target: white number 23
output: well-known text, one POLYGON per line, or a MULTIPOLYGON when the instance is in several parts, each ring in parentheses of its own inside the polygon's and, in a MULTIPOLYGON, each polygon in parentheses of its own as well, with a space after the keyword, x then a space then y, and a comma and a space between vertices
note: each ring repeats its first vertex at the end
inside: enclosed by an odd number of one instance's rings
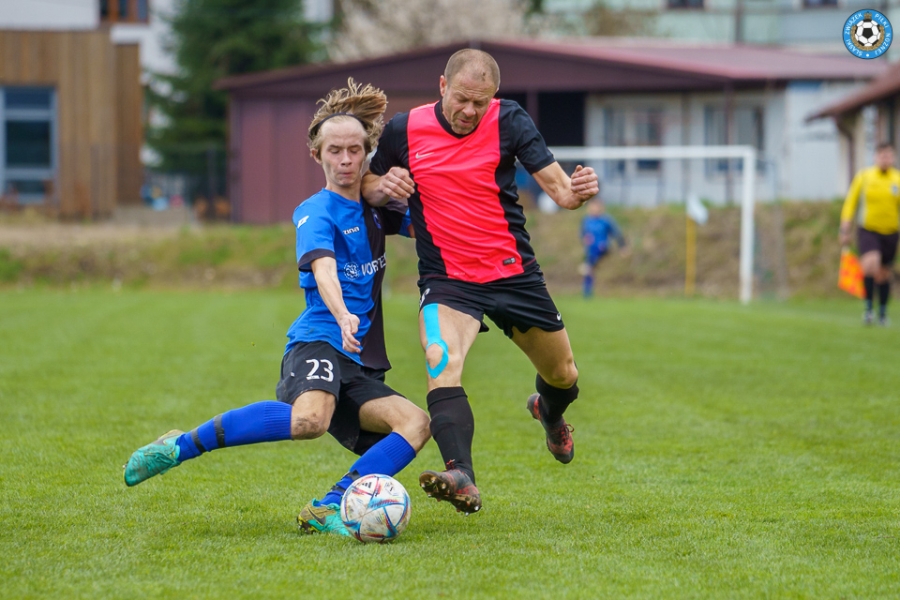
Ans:
POLYGON ((333 365, 329 360, 325 359, 320 360, 314 359, 311 359, 304 361, 308 364, 312 364, 312 367, 306 377, 307 380, 323 380, 330 383, 334 378, 333 369, 333 365), (321 365, 324 374, 321 375, 317 374, 321 365))

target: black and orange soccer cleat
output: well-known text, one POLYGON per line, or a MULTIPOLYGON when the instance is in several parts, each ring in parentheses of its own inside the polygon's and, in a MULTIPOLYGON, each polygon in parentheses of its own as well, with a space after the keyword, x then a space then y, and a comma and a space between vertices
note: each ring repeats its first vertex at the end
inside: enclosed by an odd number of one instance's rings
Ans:
POLYGON ((463 471, 454 467, 453 461, 448 461, 446 471, 438 472, 429 470, 422 473, 419 478, 420 485, 427 495, 439 501, 445 500, 451 503, 458 511, 468 515, 479 511, 482 507, 480 493, 470 477, 463 471))
POLYGON ((557 461, 567 464, 574 459, 574 442, 572 437, 573 427, 562 418, 555 424, 549 424, 545 421, 540 409, 540 395, 536 393, 528 397, 527 407, 533 418, 539 421, 545 429, 546 435, 546 444, 548 449, 557 461))

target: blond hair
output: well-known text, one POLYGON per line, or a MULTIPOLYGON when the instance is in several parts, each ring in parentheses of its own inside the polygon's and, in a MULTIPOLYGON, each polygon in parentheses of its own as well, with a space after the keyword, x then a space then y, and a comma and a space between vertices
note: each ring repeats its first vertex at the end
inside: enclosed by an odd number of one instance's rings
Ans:
POLYGON ((387 103, 387 98, 383 91, 368 84, 357 84, 352 78, 348 78, 347 87, 331 91, 325 98, 316 102, 321 105, 316 112, 308 130, 308 147, 317 153, 321 149, 322 140, 321 125, 328 120, 336 120, 355 119, 361 123, 366 133, 365 150, 367 154, 375 148, 384 126, 383 116, 387 103))

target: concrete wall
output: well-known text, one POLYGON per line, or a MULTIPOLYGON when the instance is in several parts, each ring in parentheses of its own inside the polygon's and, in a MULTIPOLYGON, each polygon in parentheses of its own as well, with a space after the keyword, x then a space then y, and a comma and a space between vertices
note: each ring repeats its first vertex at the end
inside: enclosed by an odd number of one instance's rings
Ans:
MULTIPOLYGON (((815 110, 857 88, 858 84, 815 82, 765 90, 734 92, 733 103, 735 109, 761 108, 763 112, 763 137, 756 177, 757 198, 763 202, 782 198, 806 200, 830 199, 844 194, 847 185, 846 168, 842 166, 841 139, 831 119, 805 123, 806 117, 815 110)), ((732 191, 729 196, 729 177, 706 160, 664 160, 657 172, 640 172, 635 161, 626 161, 624 177, 615 172, 609 164, 593 164, 603 180, 603 196, 611 202, 645 206, 682 201, 690 192, 715 203, 739 200, 741 173, 733 170, 731 180, 732 191)), ((663 111, 662 145, 706 145, 705 112, 708 107, 720 109, 725 107, 724 93, 589 95, 587 103, 586 128, 586 145, 606 146, 604 109, 619 111, 626 121, 626 144, 635 144, 633 119, 637 111, 655 109, 663 111)))

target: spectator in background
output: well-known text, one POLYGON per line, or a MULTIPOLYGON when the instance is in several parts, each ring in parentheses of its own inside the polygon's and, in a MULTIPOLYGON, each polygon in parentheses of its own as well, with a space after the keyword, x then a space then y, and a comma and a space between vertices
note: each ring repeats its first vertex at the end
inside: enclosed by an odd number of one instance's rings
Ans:
POLYGON ((842 209, 839 238, 841 245, 847 247, 851 240, 851 223, 855 214, 858 226, 858 249, 864 277, 865 301, 864 324, 871 325, 874 321, 873 300, 876 287, 879 298, 878 324, 888 326, 887 307, 890 291, 890 277, 897 250, 900 225, 900 171, 894 168, 895 152, 890 143, 882 143, 877 147, 874 166, 859 171, 853 179, 842 209))
POLYGON ((585 251, 585 262, 581 265, 580 272, 583 277, 583 293, 585 298, 589 298, 593 295, 594 273, 601 259, 608 253, 610 237, 614 238, 619 249, 624 248, 626 243, 619 227, 615 220, 605 212, 605 205, 601 199, 595 198, 588 203, 588 213, 582 221, 581 238, 585 251))

